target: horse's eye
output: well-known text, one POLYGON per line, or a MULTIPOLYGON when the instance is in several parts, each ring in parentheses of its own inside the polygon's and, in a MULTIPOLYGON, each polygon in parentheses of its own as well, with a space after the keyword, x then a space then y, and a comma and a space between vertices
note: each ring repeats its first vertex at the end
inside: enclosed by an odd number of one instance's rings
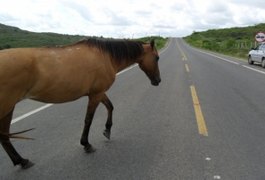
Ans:
POLYGON ((156 56, 156 61, 159 61, 159 56, 156 56))

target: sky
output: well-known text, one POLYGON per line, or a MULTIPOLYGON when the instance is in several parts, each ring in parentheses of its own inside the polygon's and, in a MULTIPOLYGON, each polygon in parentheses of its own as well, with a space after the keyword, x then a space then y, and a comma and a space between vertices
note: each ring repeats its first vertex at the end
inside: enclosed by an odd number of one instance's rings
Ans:
POLYGON ((265 1, 263 0, 164 0, 0 0, 0 23, 7 25, 15 26, 21 29, 36 32, 52 32, 64 34, 94 36, 99 36, 119 38, 136 38, 146 36, 158 35, 165 37, 183 37, 189 35, 195 31, 202 31, 210 29, 233 27, 241 27, 253 25, 260 23, 265 23, 265 1))

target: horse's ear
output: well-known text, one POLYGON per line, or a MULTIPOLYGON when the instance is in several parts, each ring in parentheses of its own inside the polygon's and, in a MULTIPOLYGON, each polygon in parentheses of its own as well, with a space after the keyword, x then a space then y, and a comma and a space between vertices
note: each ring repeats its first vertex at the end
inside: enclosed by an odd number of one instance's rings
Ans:
POLYGON ((153 38, 150 43, 152 49, 154 49, 155 41, 153 38))

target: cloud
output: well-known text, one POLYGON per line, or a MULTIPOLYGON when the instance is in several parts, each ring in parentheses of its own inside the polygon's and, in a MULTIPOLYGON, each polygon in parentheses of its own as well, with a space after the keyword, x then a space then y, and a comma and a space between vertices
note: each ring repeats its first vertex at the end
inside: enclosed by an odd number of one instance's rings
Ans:
POLYGON ((60 3, 60 8, 63 8, 60 10, 64 10, 64 8, 66 8, 70 9, 74 11, 81 16, 84 20, 91 21, 92 21, 92 15, 88 9, 88 7, 84 4, 80 3, 80 1, 70 1, 65 0, 60 3))
POLYGON ((12 21, 15 19, 13 17, 6 13, 2 12, 0 12, 0 22, 12 21))
POLYGON ((20 27, 18 28, 39 32, 54 32, 68 34, 75 34, 120 37, 136 37, 150 35, 175 36, 185 36, 195 31, 206 30, 212 28, 219 28, 250 25, 265 22, 265 1, 261 0, 253 0, 250 2, 247 0, 229 0, 225 1, 215 0, 188 0, 184 1, 180 0, 165 1, 161 0, 115 0, 111 1, 99 0, 95 1, 91 0, 78 0, 74 1, 70 0, 0 0, 0 23, 20 27))

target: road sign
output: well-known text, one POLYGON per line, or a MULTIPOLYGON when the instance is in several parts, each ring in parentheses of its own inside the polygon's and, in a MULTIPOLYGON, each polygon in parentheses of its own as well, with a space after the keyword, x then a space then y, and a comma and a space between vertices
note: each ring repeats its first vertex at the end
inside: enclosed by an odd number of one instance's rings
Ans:
POLYGON ((255 38, 257 42, 261 42, 265 41, 265 33, 263 32, 258 32, 255 36, 255 38))

